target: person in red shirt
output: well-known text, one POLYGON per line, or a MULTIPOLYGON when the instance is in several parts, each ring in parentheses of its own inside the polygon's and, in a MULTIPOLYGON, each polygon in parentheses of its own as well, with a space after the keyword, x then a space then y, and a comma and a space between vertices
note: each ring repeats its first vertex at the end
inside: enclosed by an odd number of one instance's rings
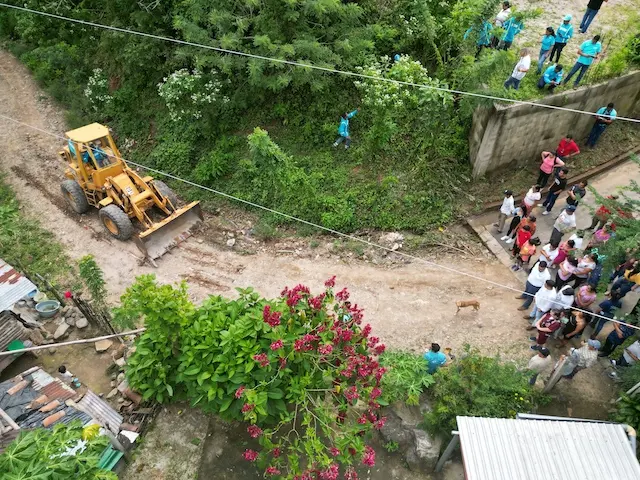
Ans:
MULTIPOLYGON (((592 223, 588 230, 596 230, 604 226, 611 216, 611 210, 604 205, 600 205, 592 218, 592 223)), ((616 200, 619 198, 618 195, 610 195, 605 198, 612 200, 616 200)))
POLYGON ((530 339, 536 341, 536 345, 529 347, 533 350, 539 350, 547 341, 552 334, 562 326, 560 319, 561 314, 560 310, 554 309, 545 314, 536 322, 535 327, 538 333, 537 337, 530 337, 530 339))
POLYGON ((561 139, 556 150, 556 156, 563 160, 576 155, 581 152, 579 148, 573 139, 572 135, 569 134, 565 136, 565 138, 561 139))
POLYGON ((516 236, 516 240, 513 249, 513 253, 514 257, 517 257, 519 253, 522 246, 532 237, 531 228, 528 224, 519 229, 516 236))

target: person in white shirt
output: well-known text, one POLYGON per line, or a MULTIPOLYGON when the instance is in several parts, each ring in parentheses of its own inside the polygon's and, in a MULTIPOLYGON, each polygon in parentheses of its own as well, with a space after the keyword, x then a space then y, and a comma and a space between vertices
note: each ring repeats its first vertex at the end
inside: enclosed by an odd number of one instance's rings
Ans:
POLYGON ((534 373, 530 379, 530 385, 535 385, 537 379, 539 374, 546 374, 550 372, 554 364, 552 357, 550 355, 550 351, 545 347, 541 347, 538 352, 535 356, 531 358, 528 364, 528 369, 534 373))
POLYGON ((575 214, 576 206, 570 205, 562 211, 555 221, 550 239, 550 243, 555 243, 559 244, 563 235, 576 228, 576 219, 575 214))
POLYGON ((549 279, 545 281, 544 286, 538 290, 534 297, 535 303, 533 308, 530 314, 523 318, 530 320, 532 326, 546 313, 555 307, 558 295, 555 286, 555 282, 549 279))
POLYGON ((534 265, 529 274, 525 287, 525 292, 521 295, 516 297, 516 299, 524 299, 523 305, 517 309, 520 311, 527 310, 533 301, 536 294, 548 279, 549 281, 551 275, 547 267, 547 261, 541 261, 534 265))
POLYGON ((568 240, 573 240, 574 242, 574 248, 577 250, 581 250, 582 248, 583 243, 584 231, 582 230, 578 230, 578 231, 570 236, 568 240))
POLYGON ((558 256, 560 252, 558 243, 549 243, 542 248, 541 254, 538 260, 547 262, 548 265, 552 265, 554 261, 558 256))
POLYGON ((565 285, 565 286, 561 288, 558 292, 558 299, 559 305, 555 308, 562 308, 563 310, 567 310, 571 309, 575 299, 575 293, 573 288, 569 285, 565 285))
POLYGON ((520 52, 520 56, 519 60, 515 66, 511 75, 504 83, 504 87, 508 90, 511 86, 516 90, 518 90, 521 81, 529 70, 531 65, 531 59, 528 48, 523 48, 520 52))
POLYGON ((509 216, 513 215, 515 210, 513 194, 512 190, 505 190, 504 195, 505 197, 501 206, 498 219, 498 223, 494 224, 495 227, 497 227, 499 233, 502 233, 506 220, 509 216))
POLYGON ((496 15, 495 20, 495 25, 498 27, 503 27, 504 23, 509 17, 511 14, 510 4, 507 0, 502 3, 502 10, 496 15))
POLYGON ((541 195, 540 191, 541 189, 539 185, 533 185, 529 190, 525 196, 523 200, 523 204, 526 208, 526 213, 530 213, 535 204, 541 199, 541 195))
POLYGON ((632 344, 625 348, 621 357, 616 361, 611 359, 611 363, 615 366, 623 367, 630 366, 636 363, 640 358, 640 340, 637 340, 632 344))

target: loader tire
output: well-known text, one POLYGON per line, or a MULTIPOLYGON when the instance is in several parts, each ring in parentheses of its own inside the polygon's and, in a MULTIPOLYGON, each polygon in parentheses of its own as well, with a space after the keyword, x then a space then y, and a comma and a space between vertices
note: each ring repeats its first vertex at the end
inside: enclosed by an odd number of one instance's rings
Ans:
POLYGON ((65 180, 61 185, 61 190, 67 201, 74 211, 80 214, 86 213, 90 207, 85 194, 81 186, 74 180, 65 180))
POLYGON ((174 209, 177 209, 178 198, 174 191, 163 182, 159 180, 153 180, 153 184, 158 192, 164 197, 168 198, 174 209))
POLYGON ((99 210, 99 216, 103 224, 110 234, 117 239, 124 241, 129 239, 134 234, 134 228, 130 219, 125 212, 115 205, 108 205, 99 210))

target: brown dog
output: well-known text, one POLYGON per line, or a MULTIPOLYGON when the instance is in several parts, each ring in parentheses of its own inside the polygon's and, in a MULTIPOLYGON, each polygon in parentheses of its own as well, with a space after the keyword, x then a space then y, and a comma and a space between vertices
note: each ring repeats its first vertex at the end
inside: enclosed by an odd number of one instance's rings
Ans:
POLYGON ((480 302, 477 300, 468 300, 464 301, 456 301, 457 311, 456 310, 456 315, 458 314, 461 308, 472 307, 473 307, 474 311, 478 311, 480 307, 480 302))

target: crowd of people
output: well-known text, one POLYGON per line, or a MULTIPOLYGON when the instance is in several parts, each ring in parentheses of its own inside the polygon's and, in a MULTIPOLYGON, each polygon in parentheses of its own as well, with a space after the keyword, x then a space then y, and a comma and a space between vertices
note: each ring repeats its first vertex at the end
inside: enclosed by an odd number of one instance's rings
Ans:
MULTIPOLYGON (((542 35, 540 48, 537 63, 537 72, 540 77, 537 84, 539 89, 547 89, 552 91, 561 84, 566 84, 577 74, 574 83, 574 88, 578 86, 584 75, 603 50, 599 34, 590 39, 585 39, 578 48, 578 59, 565 77, 564 68, 560 61, 563 50, 574 36, 574 29, 571 23, 573 18, 572 14, 565 14, 557 29, 551 26, 547 27, 542 35), (543 71, 544 65, 548 60, 551 64, 543 71)), ((523 15, 517 12, 513 13, 509 1, 504 1, 500 10, 495 17, 492 23, 486 19, 479 25, 470 27, 465 34, 464 39, 474 34, 476 38, 476 59, 480 56, 484 49, 508 49, 512 46, 516 36, 524 30, 523 15)), ((518 89, 521 82, 531 67, 531 56, 528 48, 523 48, 520 52, 520 57, 510 76, 504 83, 504 87, 518 89)), ((589 0, 588 4, 579 28, 579 34, 585 34, 591 23, 605 0, 589 0)))
MULTIPOLYGON (((597 302, 597 289, 602 277, 602 260, 597 250, 615 236, 616 227, 611 208, 605 205, 599 206, 592 216, 588 229, 577 229, 576 212, 587 193, 587 181, 583 180, 568 187, 566 159, 581 152, 571 135, 563 138, 554 152, 542 151, 540 170, 537 180, 517 206, 512 191, 506 189, 495 227, 499 233, 505 233, 501 238, 510 249, 514 261, 511 268, 515 271, 524 270, 528 275, 523 294, 515 297, 523 301, 518 310, 528 313, 524 317, 528 322, 525 328, 533 333, 531 349, 537 352, 528 365, 535 374, 531 380, 534 384, 539 374, 556 364, 548 344, 555 341, 554 347, 563 348, 572 343, 577 348, 571 348, 562 367, 562 378, 571 379, 580 370, 592 366, 599 357, 607 357, 628 338, 636 333, 636 329, 622 323, 611 321, 622 306, 621 300, 631 291, 640 291, 640 265, 638 249, 629 250, 609 279, 610 286, 601 302, 597 302), (537 205, 543 216, 552 214, 559 199, 562 203, 549 236, 544 242, 537 234, 537 218, 534 212, 537 205), (610 322, 614 328, 602 341, 598 340, 602 330, 610 322), (588 326, 590 334, 581 345, 575 344, 575 340, 582 340, 588 326), (549 182, 551 184, 543 202, 541 191, 549 182)), ((615 366, 627 366, 637 361, 640 350, 640 343, 636 342, 625 350, 624 354, 611 363, 615 366)), ((615 216, 625 217, 631 214, 620 207, 615 216)), ((610 195, 609 200, 617 200, 618 196, 610 195)))

